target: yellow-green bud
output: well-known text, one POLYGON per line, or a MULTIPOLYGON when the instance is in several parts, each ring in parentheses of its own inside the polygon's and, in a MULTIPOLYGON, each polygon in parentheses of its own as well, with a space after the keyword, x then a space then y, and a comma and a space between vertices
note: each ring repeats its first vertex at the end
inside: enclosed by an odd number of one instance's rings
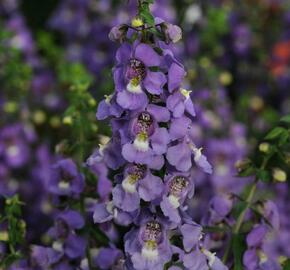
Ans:
POLYGON ((222 72, 219 77, 219 80, 221 84, 226 86, 230 84, 232 81, 232 77, 231 73, 230 73, 226 71, 224 72, 222 72))
POLYGON ((46 120, 46 116, 44 112, 40 110, 38 110, 34 112, 33 115, 33 121, 37 124, 43 124, 46 120))
POLYGON ((137 17, 136 17, 132 19, 131 23, 132 27, 140 27, 144 25, 144 24, 141 18, 137 17))
POLYGON ((12 113, 16 111, 17 109, 17 103, 12 101, 8 101, 10 102, 6 102, 3 107, 3 110, 7 113, 12 113))
POLYGON ((90 98, 88 102, 90 106, 94 107, 95 105, 96 107, 96 103, 95 99, 91 98, 90 98))
POLYGON ((211 65, 211 62, 209 58, 205 57, 202 57, 200 61, 201 66, 206 69, 207 67, 208 69, 211 65))
POLYGON ((72 125, 73 121, 72 117, 70 116, 65 116, 63 119, 63 124, 68 125, 72 125))
POLYGON ((59 117, 55 116, 54 116, 52 117, 51 117, 49 122, 50 124, 53 128, 57 128, 60 127, 61 123, 61 121, 59 117))
POLYGON ((264 142, 259 145, 259 150, 262 152, 267 153, 269 151, 270 145, 269 143, 264 142))
POLYGON ((287 176, 286 172, 279 168, 274 168, 273 171, 272 175, 274 179, 275 180, 279 182, 285 182, 287 180, 287 176))
POLYGON ((253 96, 250 101, 250 105, 251 109, 253 109, 255 111, 260 111, 264 106, 264 101, 261 97, 257 96, 253 96))
POLYGON ((9 239, 9 235, 7 231, 0 231, 0 241, 7 242, 9 239))

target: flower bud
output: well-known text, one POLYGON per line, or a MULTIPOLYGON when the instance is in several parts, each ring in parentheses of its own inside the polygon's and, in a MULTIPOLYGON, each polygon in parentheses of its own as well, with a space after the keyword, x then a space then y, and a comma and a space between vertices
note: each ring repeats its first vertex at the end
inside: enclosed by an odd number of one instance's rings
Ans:
POLYGON ((44 123, 46 120, 46 116, 44 112, 40 110, 38 110, 34 112, 33 115, 33 120, 36 124, 40 124, 39 125, 44 123))
POLYGON ((231 84, 232 80, 232 76, 231 73, 227 72, 222 72, 219 77, 219 80, 221 84, 226 86, 230 84, 231 84))
POLYGON ((255 111, 259 111, 263 109, 264 105, 264 101, 261 97, 257 96, 253 96, 250 100, 250 108, 255 111))
POLYGON ((137 17, 134 17, 131 22, 132 27, 140 27, 144 25, 144 23, 141 18, 137 17))
POLYGON ((73 121, 72 117, 70 116, 65 116, 63 119, 63 124, 68 125, 72 125, 73 121))
POLYGON ((181 28, 176 25, 170 24, 166 24, 165 33, 166 36, 168 40, 174 43, 178 42, 182 37, 182 32, 181 28))
POLYGON ((273 171, 272 175, 274 179, 275 180, 279 182, 285 182, 287 180, 287 176, 286 172, 279 168, 274 168, 273 171))
POLYGON ((12 101, 11 101, 4 103, 3 110, 7 113, 13 113, 17 111, 17 103, 12 101))
POLYGON ((9 236, 7 231, 0 231, 0 241, 7 242, 9 240, 9 236))
POLYGON ((54 128, 56 128, 60 127, 61 123, 60 118, 56 116, 52 116, 54 117, 51 117, 49 121, 50 125, 54 128))
POLYGON ((112 28, 108 36, 109 36, 109 39, 115 42, 120 41, 122 41, 124 37, 126 34, 127 30, 127 26, 123 25, 118 25, 120 26, 116 26, 112 28))
POLYGON ((236 169, 240 172, 247 168, 250 164, 252 162, 248 159, 241 159, 243 160, 238 160, 235 164, 236 169))
POLYGON ((91 98, 88 100, 89 105, 93 107, 96 106, 96 102, 95 99, 91 98))
POLYGON ((264 142, 259 145, 259 150, 262 152, 267 153, 268 152, 270 147, 269 143, 264 142))

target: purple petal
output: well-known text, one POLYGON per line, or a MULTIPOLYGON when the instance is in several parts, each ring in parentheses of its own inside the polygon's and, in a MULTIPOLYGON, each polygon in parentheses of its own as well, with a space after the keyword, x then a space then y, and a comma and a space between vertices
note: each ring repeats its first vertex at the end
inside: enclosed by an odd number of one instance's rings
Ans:
POLYGON ((180 223, 181 219, 178 209, 174 208, 172 204, 169 202, 168 197, 164 196, 160 204, 161 209, 164 215, 168 217, 170 220, 171 221, 175 223, 180 223))
POLYGON ((99 203, 95 205, 94 210, 93 218, 95 223, 102 223, 106 222, 110 220, 112 220, 113 217, 111 213, 109 213, 107 209, 107 205, 104 203, 99 203))
POLYGON ((126 143, 122 148, 122 154, 124 158, 128 161, 132 163, 148 164, 152 155, 152 151, 150 148, 149 150, 145 152, 139 151, 135 148, 133 144, 129 143, 126 143))
POLYGON ((84 220, 82 216, 79 212, 71 210, 68 210, 63 212, 58 215, 58 218, 64 220, 68 225, 71 229, 79 229, 83 227, 84 225, 84 220))
POLYGON ((184 77, 186 73, 183 67, 173 62, 169 69, 168 74, 168 89, 170 93, 174 90, 179 88, 184 77))
POLYGON ((113 76, 114 80, 115 88, 117 92, 124 91, 126 89, 126 85, 124 79, 124 69, 121 67, 115 67, 113 70, 113 76))
POLYGON ((166 128, 157 128, 153 135, 151 137, 151 143, 153 151, 158 155, 164 154, 166 152, 168 143, 169 143, 169 135, 166 128))
POLYGON ((131 50, 132 52, 131 46, 127 43, 123 43, 117 51, 116 55, 116 59, 119 64, 125 64, 129 61, 131 54, 131 50))
POLYGON ((102 100, 98 105, 96 116, 98 120, 103 120, 107 118, 110 114, 110 105, 104 100, 102 100))
POLYGON ((186 134, 191 123, 191 121, 189 118, 185 117, 180 117, 182 118, 172 119, 169 130, 170 138, 173 140, 179 139, 184 137, 186 134))
POLYGON ((184 140, 183 142, 179 143, 176 145, 168 148, 167 154, 166 156, 169 163, 174 166, 179 170, 184 172, 189 170, 192 165, 191 158, 191 151, 188 145, 184 140))
POLYGON ((195 116, 196 115, 193 103, 191 99, 189 97, 186 101, 185 99, 184 105, 185 103, 185 108, 186 112, 188 112, 191 116, 195 116))
POLYGON ((86 247, 86 243, 85 239, 81 237, 76 235, 70 234, 70 235, 66 241, 65 244, 65 253, 68 257, 73 259, 78 257, 82 257, 84 255, 86 247))
POLYGON ((144 93, 137 94, 131 93, 125 90, 124 91, 118 92, 117 95, 117 102, 122 108, 127 109, 133 110, 145 108, 148 102, 147 95, 144 93))
POLYGON ((266 234, 268 233, 268 229, 267 229, 266 225, 259 225, 252 229, 252 230, 247 236, 247 245, 250 247, 256 247, 260 246, 265 238, 266 234))
POLYGON ((142 44, 137 45, 136 49, 135 50, 135 57, 139 60, 143 62, 147 67, 154 66, 159 66, 161 61, 161 57, 157 54, 151 46, 146 44, 140 43, 142 44))
POLYGON ((156 155, 154 156, 155 155, 151 156, 147 163, 146 163, 150 169, 160 170, 163 166, 164 164, 164 159, 163 155, 156 155))
POLYGON ((213 173, 212 172, 212 167, 208 161, 207 160, 206 156, 204 156, 204 155, 200 153, 201 154, 195 155, 194 160, 197 165, 198 166, 203 169, 203 171, 209 174, 213 173))
POLYGON ((181 232, 183 236, 183 245, 186 252, 190 252, 191 249, 196 246, 198 242, 201 235, 202 229, 200 226, 196 225, 185 224, 181 226, 181 232))
POLYGON ((100 248, 100 250, 95 260, 98 267, 100 267, 100 269, 111 269, 112 267, 115 263, 122 255, 121 251, 115 248, 100 248))
POLYGON ((163 92, 163 86, 165 85, 166 81, 166 76, 161 72, 152 72, 148 70, 145 78, 143 81, 144 88, 150 93, 152 94, 159 95, 163 92))
POLYGON ((256 270, 258 267, 259 259, 257 253, 255 249, 250 249, 245 252, 243 256, 243 263, 247 270, 256 270))
POLYGON ((209 270, 207 262, 206 257, 199 249, 196 249, 196 250, 188 254, 184 255, 183 262, 184 262, 184 266, 191 270, 209 270))
POLYGON ((139 196, 137 192, 131 193, 125 192, 121 185, 117 185, 112 191, 113 199, 114 204, 119 208, 127 212, 131 212, 136 210, 138 209, 140 204, 140 200, 139 196))
POLYGON ((145 178, 139 181, 139 185, 138 190, 140 197, 145 201, 151 201, 159 197, 161 194, 163 190, 163 184, 162 180, 158 177, 153 175, 149 172, 148 172, 145 178))
POLYGON ((153 115, 157 122, 168 122, 170 119, 170 112, 167 110, 168 109, 154 104, 149 104, 147 107, 147 111, 153 115))
POLYGON ((180 93, 173 93, 175 94, 171 95, 167 98, 166 105, 168 109, 172 112, 173 112, 173 116, 177 118, 181 117, 184 113, 185 109, 185 105, 184 104, 180 93))

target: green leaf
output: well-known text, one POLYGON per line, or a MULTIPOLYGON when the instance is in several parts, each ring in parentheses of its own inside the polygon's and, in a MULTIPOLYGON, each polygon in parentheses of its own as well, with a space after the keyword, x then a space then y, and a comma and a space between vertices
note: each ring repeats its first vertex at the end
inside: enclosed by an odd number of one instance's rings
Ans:
POLYGON ((144 2, 143 4, 142 2, 140 13, 139 11, 139 15, 148 26, 152 26, 156 25, 154 23, 154 18, 150 11, 149 4, 148 2, 144 2))
POLYGON ((268 133, 265 138, 266 140, 270 140, 275 139, 286 134, 288 134, 287 130, 284 128, 281 127, 277 127, 275 128, 268 133))
POLYGON ((287 115, 283 117, 279 120, 282 122, 286 122, 284 123, 290 124, 290 115, 287 115))
POLYGON ((233 237, 233 246, 232 244, 233 249, 234 261, 234 266, 233 270, 244 270, 242 261, 243 255, 243 254, 246 249, 245 239, 244 235, 240 234, 234 234, 233 237))
POLYGON ((255 174, 256 171, 254 167, 250 166, 251 167, 246 168, 240 172, 239 173, 238 175, 241 177, 247 177, 255 174))

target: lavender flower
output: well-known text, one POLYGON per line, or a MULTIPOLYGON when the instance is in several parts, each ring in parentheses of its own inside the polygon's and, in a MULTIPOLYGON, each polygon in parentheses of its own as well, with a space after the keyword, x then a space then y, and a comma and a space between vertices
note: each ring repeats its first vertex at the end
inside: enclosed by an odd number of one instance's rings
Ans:
POLYGON ((48 188, 50 192, 56 195, 61 196, 67 196, 78 197, 82 191, 84 187, 84 177, 80 174, 76 165, 71 159, 64 159, 57 162, 57 164, 53 165, 50 179, 48 183, 48 188))
MULTIPOLYGON (((103 169, 102 179, 113 173, 112 201, 109 197, 104 197, 95 205, 93 217, 95 222, 103 225, 114 226, 114 223, 125 226, 130 226, 124 238, 125 266, 129 269, 163 269, 165 264, 171 261, 173 254, 179 254, 180 262, 186 266, 194 263, 192 255, 194 251, 199 252, 205 269, 211 267, 218 270, 227 268, 213 255, 202 248, 202 228, 188 217, 186 201, 194 196, 194 178, 192 172, 193 162, 207 173, 211 173, 212 169, 207 159, 201 152, 194 142, 193 119, 195 115, 195 110, 191 99, 190 92, 180 87, 186 74, 183 66, 175 57, 171 49, 170 45, 166 44, 168 40, 176 41, 181 37, 180 28, 169 24, 164 33, 169 38, 157 42, 155 38, 146 40, 140 34, 137 27, 136 35, 127 34, 127 39, 134 37, 134 42, 124 41, 116 53, 116 64, 113 70, 115 86, 115 92, 98 105, 97 119, 104 119, 109 117, 113 132, 111 140, 104 146, 100 146, 88 160, 87 164, 92 168, 101 168, 104 164, 112 170, 107 171, 103 169), (172 237, 182 238, 182 247, 171 245, 172 237)), ((111 35, 119 37, 118 26, 112 30, 111 35)), ((161 31, 165 29, 162 22, 157 28, 161 31)))
POLYGON ((76 235, 75 230, 81 229, 84 225, 84 221, 82 217, 78 212, 71 210, 66 210, 66 211, 59 213, 56 217, 54 226, 48 231, 48 235, 54 240, 51 247, 34 246, 32 250, 32 257, 38 265, 46 268, 56 264, 60 267, 69 267, 69 261, 67 261, 67 258, 73 260, 73 259, 82 258, 85 252, 86 245, 86 241, 83 237, 76 235))

